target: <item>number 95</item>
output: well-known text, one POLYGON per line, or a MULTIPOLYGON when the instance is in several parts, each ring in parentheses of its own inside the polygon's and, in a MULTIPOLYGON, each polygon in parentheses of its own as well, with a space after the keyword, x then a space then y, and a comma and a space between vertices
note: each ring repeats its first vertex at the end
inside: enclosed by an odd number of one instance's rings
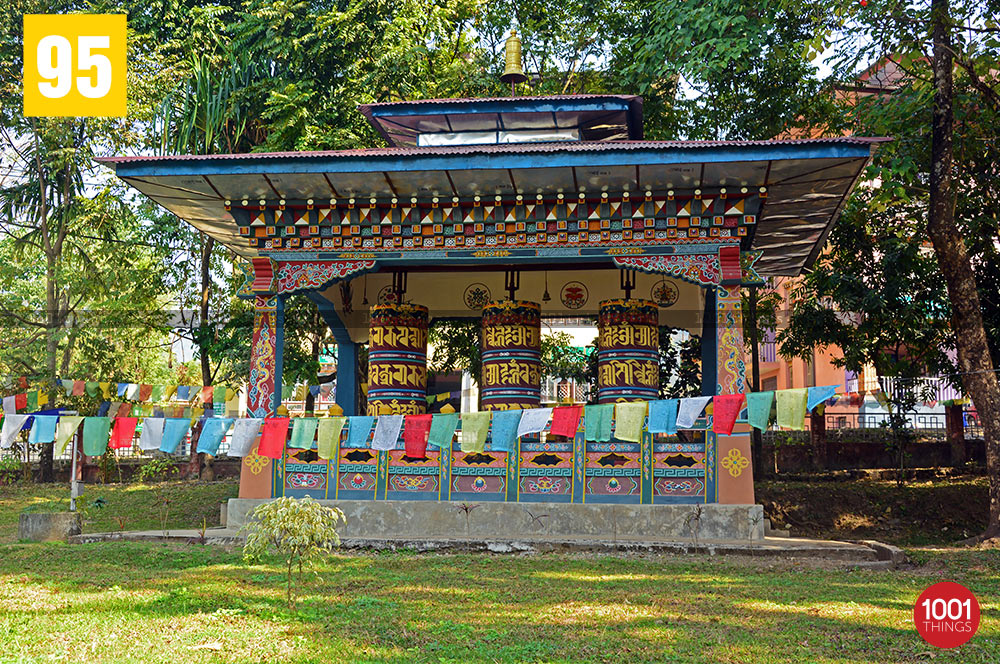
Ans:
MULTIPOLYGON (((72 46, 69 40, 60 35, 47 35, 39 40, 37 47, 37 70, 43 80, 38 83, 39 92, 46 98, 57 99, 67 96, 73 84, 74 72, 72 57, 72 46)), ((88 75, 75 77, 77 90, 82 96, 92 99, 98 99, 106 96, 112 87, 112 64, 108 57, 91 51, 110 48, 110 38, 106 36, 78 36, 77 41, 77 56, 76 69, 88 75)))

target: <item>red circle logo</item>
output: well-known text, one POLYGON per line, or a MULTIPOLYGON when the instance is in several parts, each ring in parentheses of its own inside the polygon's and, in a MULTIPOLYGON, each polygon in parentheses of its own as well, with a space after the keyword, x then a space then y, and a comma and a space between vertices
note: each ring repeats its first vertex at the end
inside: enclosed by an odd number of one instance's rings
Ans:
POLYGON ((939 648, 955 648, 967 642, 977 632, 980 622, 980 605, 972 592, 960 584, 952 582, 941 582, 930 586, 918 597, 913 614, 914 622, 922 638, 930 644, 939 648))

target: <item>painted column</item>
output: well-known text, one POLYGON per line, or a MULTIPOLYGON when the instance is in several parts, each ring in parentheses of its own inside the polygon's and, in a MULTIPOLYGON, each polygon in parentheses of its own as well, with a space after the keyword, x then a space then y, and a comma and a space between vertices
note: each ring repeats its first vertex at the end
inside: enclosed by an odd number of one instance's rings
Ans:
MULTIPOLYGON (((747 393, 745 372, 741 292, 738 284, 717 287, 715 300, 716 318, 716 394, 747 393)), ((751 504, 755 503, 751 456, 750 427, 746 422, 735 424, 732 435, 717 435, 716 441, 718 488, 718 502, 728 504, 751 504)))
POLYGON ((534 408, 540 404, 541 392, 540 307, 538 303, 523 301, 497 301, 484 305, 482 317, 482 362, 481 401, 483 410, 498 410, 534 408))
MULTIPOLYGON (((251 345, 251 355, 247 399, 247 414, 251 417, 266 417, 275 413, 281 398, 281 380, 283 333, 283 298, 273 295, 256 295, 254 303, 254 321, 251 345)), ((242 461, 239 494, 240 498, 270 498, 272 494, 272 460, 257 454, 255 448, 242 461)))

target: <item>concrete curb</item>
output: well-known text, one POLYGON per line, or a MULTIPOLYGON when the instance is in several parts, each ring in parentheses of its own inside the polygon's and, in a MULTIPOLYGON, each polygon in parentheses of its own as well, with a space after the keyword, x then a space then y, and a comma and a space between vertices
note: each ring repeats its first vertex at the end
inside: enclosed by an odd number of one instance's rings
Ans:
MULTIPOLYGON (((639 540, 591 540, 571 538, 494 538, 490 539, 394 537, 374 538, 344 537, 340 549, 350 551, 404 551, 420 553, 446 552, 483 553, 502 555, 527 555, 549 553, 582 553, 609 555, 671 554, 678 555, 742 556, 775 559, 817 559, 881 567, 876 550, 871 545, 780 537, 748 542, 729 540, 673 541, 639 540)), ((242 546, 244 538, 229 529, 217 529, 214 533, 209 529, 202 543, 199 531, 170 531, 165 535, 158 531, 97 533, 73 536, 69 543, 80 544, 115 541, 156 542, 175 544, 206 544, 222 546, 242 546)))
POLYGON ((71 536, 68 540, 70 544, 86 544, 102 542, 124 541, 133 542, 155 542, 179 544, 199 544, 223 546, 242 546, 245 537, 235 535, 214 535, 209 531, 202 542, 198 532, 176 531, 172 535, 170 530, 167 534, 144 532, 120 532, 94 533, 71 536))
POLYGON ((894 567, 909 563, 909 560, 905 553, 900 548, 873 540, 860 540, 852 542, 871 548, 876 554, 878 561, 887 561, 894 567))

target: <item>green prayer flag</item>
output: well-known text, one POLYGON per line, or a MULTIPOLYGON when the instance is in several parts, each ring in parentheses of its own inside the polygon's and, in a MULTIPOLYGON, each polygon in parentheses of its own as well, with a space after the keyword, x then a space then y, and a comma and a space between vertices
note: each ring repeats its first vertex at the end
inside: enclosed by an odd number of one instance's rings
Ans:
POLYGON ((450 448, 459 419, 458 413, 451 413, 449 414, 434 414, 428 438, 428 444, 440 448, 450 448))
POLYGON ((316 433, 319 420, 314 417, 301 417, 292 419, 293 426, 291 438, 288 444, 289 448, 307 449, 311 448, 316 433))
POLYGON ((624 402, 615 404, 615 417, 616 421, 615 432, 615 439, 637 443, 640 439, 642 427, 647 407, 645 400, 638 402, 624 402))
POLYGON ((610 440, 611 434, 614 404, 600 404, 598 405, 589 405, 585 406, 585 438, 587 441, 606 442, 610 440))
POLYGON ((38 391, 31 391, 27 393, 26 406, 25 410, 28 412, 33 412, 38 410, 38 391))
POLYGON ((769 423, 771 410, 775 395, 774 391, 766 391, 764 392, 755 392, 747 395, 748 421, 751 426, 760 430, 766 430, 769 423))
POLYGON ((318 423, 317 432, 317 450, 320 458, 329 460, 335 458, 337 448, 347 417, 336 416, 320 419, 318 423))
POLYGON ((92 398, 97 398, 101 394, 99 384, 97 381, 87 381, 85 384, 85 391, 86 395, 92 398))
POLYGON ((484 412, 462 413, 461 418, 462 426, 460 439, 462 452, 482 452, 485 448, 485 444, 491 418, 491 411, 482 411, 484 412))
POLYGON ((83 427, 83 451, 86 456, 100 456, 107 450, 109 441, 109 436, 111 424, 111 418, 107 417, 85 417, 83 427))
POLYGON ((776 393, 777 413, 777 422, 780 427, 796 430, 803 430, 806 410, 807 388, 798 388, 796 389, 781 390, 776 393))
POLYGON ((153 385, 150 395, 150 401, 156 403, 161 401, 163 396, 164 386, 162 385, 153 385))

